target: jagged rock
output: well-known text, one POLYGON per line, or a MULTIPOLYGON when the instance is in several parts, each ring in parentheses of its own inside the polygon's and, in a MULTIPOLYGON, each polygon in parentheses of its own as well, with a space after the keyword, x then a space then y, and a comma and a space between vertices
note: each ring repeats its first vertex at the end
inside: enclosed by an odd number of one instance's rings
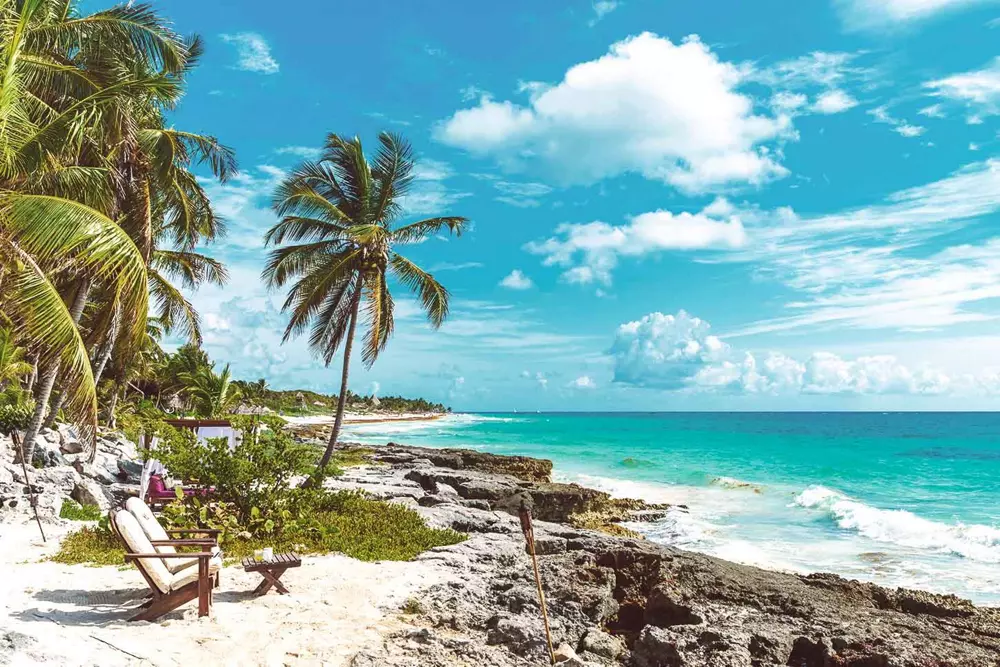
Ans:
POLYGON ((588 653, 598 657, 610 660, 617 660, 626 650, 619 639, 597 628, 592 628, 583 635, 577 648, 580 653, 586 654, 588 653))
MULTIPOLYGON (((544 626, 542 619, 529 616, 512 616, 508 614, 500 614, 487 621, 487 645, 503 645, 518 655, 527 656, 547 656, 548 648, 544 626)), ((553 619, 550 619, 550 629, 554 645, 562 641, 562 630, 560 624, 553 619)))
POLYGON ((100 484, 90 479, 84 479, 77 483, 72 492, 71 497, 81 505, 87 506, 90 505, 98 507, 102 511, 107 511, 110 507, 110 503, 108 497, 100 484))
POLYGON ((57 443, 53 443, 40 435, 36 440, 36 446, 32 456, 32 463, 35 468, 45 468, 63 466, 68 465, 68 461, 62 456, 57 443))
POLYGON ((815 640, 803 636, 797 638, 794 642, 786 664, 792 667, 827 667, 830 663, 833 653, 822 638, 815 640))
POLYGON ((632 658, 636 667, 681 667, 686 664, 678 649, 677 637, 668 630, 652 626, 646 626, 640 634, 632 651, 632 658))
MULTIPOLYGON (((565 553, 567 546, 567 540, 561 537, 547 536, 538 536, 534 541, 536 555, 548 555, 560 553, 565 553)), ((526 553, 530 554, 530 550, 527 544, 525 544, 526 553)))
POLYGON ((118 479, 131 483, 136 484, 140 483, 143 467, 142 463, 124 458, 117 460, 118 479))
POLYGON ((74 469, 83 477, 93 479, 103 485, 108 486, 116 483, 118 479, 103 467, 94 466, 79 459, 72 463, 74 469))
POLYGON ((552 461, 520 456, 504 456, 463 449, 436 449, 410 448, 389 442, 386 448, 391 454, 408 453, 428 460, 435 466, 460 470, 475 470, 492 474, 507 475, 520 479, 536 482, 547 482, 551 480, 552 461))
POLYGON ((52 468, 36 469, 33 473, 29 469, 29 479, 32 484, 40 486, 44 488, 51 489, 64 496, 69 496, 73 491, 76 486, 82 479, 75 469, 70 466, 61 466, 52 468))
POLYGON ((668 627, 680 625, 697 625, 703 622, 702 617, 695 613, 689 605, 683 604, 674 599, 674 594, 669 585, 661 584, 654 588, 649 597, 646 607, 644 617, 645 623, 659 627, 668 627))

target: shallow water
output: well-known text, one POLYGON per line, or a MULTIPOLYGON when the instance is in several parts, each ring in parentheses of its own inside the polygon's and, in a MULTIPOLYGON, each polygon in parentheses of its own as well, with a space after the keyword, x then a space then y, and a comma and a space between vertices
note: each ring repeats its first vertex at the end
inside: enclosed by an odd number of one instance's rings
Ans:
POLYGON ((518 454, 553 459, 557 479, 578 482, 621 495, 688 505, 688 510, 676 508, 661 522, 633 526, 651 539, 750 564, 801 572, 828 571, 889 586, 904 586, 957 594, 983 604, 1000 604, 1000 413, 576 413, 572 414, 453 415, 438 421, 357 425, 347 428, 346 438, 380 444, 390 440, 412 445, 469 447, 501 454, 518 454))

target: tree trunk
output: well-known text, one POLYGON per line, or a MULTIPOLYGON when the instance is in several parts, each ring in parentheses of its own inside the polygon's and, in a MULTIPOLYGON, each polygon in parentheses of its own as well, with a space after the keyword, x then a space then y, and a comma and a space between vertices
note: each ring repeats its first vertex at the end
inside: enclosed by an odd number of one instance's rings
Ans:
MULTIPOLYGON (((36 442, 36 438, 41 428, 54 384, 58 375, 60 364, 57 356, 41 374, 41 378, 37 389, 35 410, 31 420, 25 432, 22 451, 27 463, 32 463, 36 442)), ((74 323, 78 323, 89 295, 91 284, 89 278, 84 278, 80 281, 70 309, 70 314, 74 323)))
POLYGON ((361 298, 361 282, 360 279, 352 308, 351 319, 345 343, 341 385, 334 425, 329 442, 318 466, 321 473, 327 467, 334 451, 342 428, 348 390, 349 366, 361 298))

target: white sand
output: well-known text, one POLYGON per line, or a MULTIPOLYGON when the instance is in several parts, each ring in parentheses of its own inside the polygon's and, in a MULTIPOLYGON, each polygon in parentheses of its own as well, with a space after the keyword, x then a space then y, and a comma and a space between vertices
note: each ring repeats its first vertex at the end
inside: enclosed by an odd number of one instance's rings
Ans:
MULTIPOLYGON (((345 412, 345 423, 350 424, 407 421, 427 421, 441 418, 446 415, 438 413, 359 413, 345 412)), ((302 425, 321 424, 333 424, 336 418, 332 415, 288 416, 280 416, 290 424, 302 425)))
POLYGON ((256 573, 245 573, 238 565, 225 568, 210 618, 198 619, 195 600, 154 623, 127 623, 147 588, 136 568, 69 566, 39 560, 56 550, 59 538, 76 525, 45 526, 50 542, 43 546, 34 523, 0 525, 0 636, 11 630, 36 639, 16 654, 13 665, 53 664, 58 665, 346 665, 358 650, 380 644, 383 635, 406 626, 398 612, 402 604, 425 588, 455 575, 430 558, 426 561, 366 563, 338 555, 304 558, 302 568, 288 570, 282 579, 292 593, 286 596, 271 592, 255 599, 249 594, 261 579, 256 573))

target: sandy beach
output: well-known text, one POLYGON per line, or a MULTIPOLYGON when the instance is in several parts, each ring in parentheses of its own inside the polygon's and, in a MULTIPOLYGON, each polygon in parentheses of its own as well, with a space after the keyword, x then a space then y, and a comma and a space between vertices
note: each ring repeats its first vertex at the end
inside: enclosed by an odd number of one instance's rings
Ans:
MULTIPOLYGON (((344 423, 349 424, 397 422, 430 421, 441 419, 447 415, 440 413, 359 413, 345 412, 344 423)), ((308 425, 332 425, 336 418, 332 415, 287 416, 281 415, 282 419, 293 425, 299 426, 308 425)))
POLYGON ((430 586, 454 579, 459 574, 436 558, 424 557, 411 562, 364 563, 338 554, 304 558, 302 567, 290 572, 285 579, 291 595, 270 594, 255 599, 250 593, 261 579, 236 565, 224 567, 211 618, 198 619, 196 605, 188 604, 156 623, 130 623, 126 621, 148 589, 135 568, 91 567, 44 562, 66 532, 79 526, 66 524, 45 526, 49 541, 43 546, 34 523, 0 524, 0 565, 6 573, 0 580, 0 663, 14 666, 42 664, 74 666, 149 665, 346 665, 362 649, 380 646, 383 636, 407 628, 406 617, 398 612, 405 601, 430 586), (12 655, 5 654, 5 641, 14 651, 12 655))

